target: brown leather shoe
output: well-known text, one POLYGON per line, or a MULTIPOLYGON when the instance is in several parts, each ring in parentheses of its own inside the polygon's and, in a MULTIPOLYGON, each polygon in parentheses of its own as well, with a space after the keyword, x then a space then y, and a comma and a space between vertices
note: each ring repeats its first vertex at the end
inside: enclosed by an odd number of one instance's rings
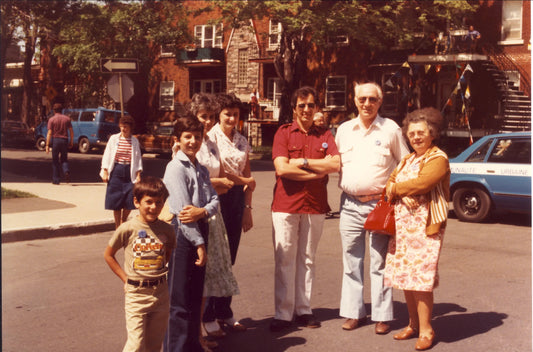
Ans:
POLYGON ((375 326, 375 333, 378 334, 382 335, 386 334, 390 332, 390 325, 386 322, 377 322, 375 326))
POLYGON ((393 336, 394 339, 397 340, 406 340, 414 337, 418 335, 418 330, 411 327, 412 326, 408 326, 401 331, 401 332, 394 335, 393 336))
POLYGON ((429 336, 420 335, 415 345, 415 349, 419 351, 426 350, 432 347, 434 340, 435 336, 434 332, 428 337, 429 336))
POLYGON ((342 324, 342 329, 347 330, 353 330, 360 326, 364 325, 366 322, 366 317, 362 317, 364 318, 356 319, 347 319, 343 325, 342 324))

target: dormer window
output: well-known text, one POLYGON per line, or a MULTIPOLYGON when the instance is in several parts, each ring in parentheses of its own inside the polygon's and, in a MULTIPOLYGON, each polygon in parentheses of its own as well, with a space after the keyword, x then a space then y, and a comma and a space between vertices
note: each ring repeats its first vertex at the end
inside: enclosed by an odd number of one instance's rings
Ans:
POLYGON ((218 25, 196 25, 194 32, 196 43, 198 47, 205 48, 209 47, 222 48, 223 42, 223 28, 222 23, 218 25))
POLYGON ((270 20, 269 27, 269 49, 277 49, 279 46, 281 39, 282 27, 281 22, 273 20, 270 20))

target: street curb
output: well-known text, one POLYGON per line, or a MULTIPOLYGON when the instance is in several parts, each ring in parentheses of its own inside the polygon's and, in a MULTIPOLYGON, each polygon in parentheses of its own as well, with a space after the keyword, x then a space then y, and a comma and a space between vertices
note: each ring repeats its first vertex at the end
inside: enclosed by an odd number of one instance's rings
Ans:
POLYGON ((101 232, 112 231, 116 228, 113 220, 102 220, 103 221, 80 222, 82 223, 53 225, 44 227, 16 229, 4 231, 1 234, 1 243, 5 243, 43 239, 84 235, 101 232))

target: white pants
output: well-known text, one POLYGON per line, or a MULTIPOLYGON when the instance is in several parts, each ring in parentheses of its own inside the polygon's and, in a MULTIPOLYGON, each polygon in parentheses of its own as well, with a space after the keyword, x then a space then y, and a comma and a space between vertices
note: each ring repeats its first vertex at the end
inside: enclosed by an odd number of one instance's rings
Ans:
POLYGON ((310 302, 314 270, 315 255, 322 232, 325 214, 296 214, 272 212, 273 228, 273 238, 275 254, 275 319, 291 321, 294 313, 298 315, 311 314, 310 302))

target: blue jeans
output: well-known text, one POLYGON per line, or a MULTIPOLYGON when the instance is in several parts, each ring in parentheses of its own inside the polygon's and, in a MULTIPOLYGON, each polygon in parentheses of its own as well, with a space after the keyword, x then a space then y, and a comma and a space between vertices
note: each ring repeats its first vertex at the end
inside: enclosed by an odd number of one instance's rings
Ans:
MULTIPOLYGON (((343 276, 340 309, 340 315, 347 318, 356 319, 366 317, 363 295, 364 269, 364 261, 366 245, 366 231, 363 227, 367 217, 377 203, 377 199, 364 203, 360 202, 345 193, 342 193, 339 227, 341 238, 343 254, 343 276)), ((389 321, 393 319, 392 288, 384 286, 383 281, 386 257, 388 246, 389 236, 373 233, 369 233, 370 267, 372 321, 389 321)))
POLYGON ((53 164, 52 162, 53 176, 53 184, 59 184, 61 176, 61 171, 65 174, 69 172, 68 161, 68 139, 64 138, 52 138, 52 156, 53 164))
MULTIPOLYGON (((168 281, 170 304, 170 309, 169 322, 164 342, 164 352, 204 352, 199 342, 201 307, 202 295, 204 283, 205 267, 200 267, 195 265, 195 261, 197 257, 196 247, 184 237, 179 229, 176 217, 173 222, 177 235, 177 243, 169 262, 168 281)), ((208 229, 207 222, 198 222, 199 227, 205 240, 207 240, 208 229)))

